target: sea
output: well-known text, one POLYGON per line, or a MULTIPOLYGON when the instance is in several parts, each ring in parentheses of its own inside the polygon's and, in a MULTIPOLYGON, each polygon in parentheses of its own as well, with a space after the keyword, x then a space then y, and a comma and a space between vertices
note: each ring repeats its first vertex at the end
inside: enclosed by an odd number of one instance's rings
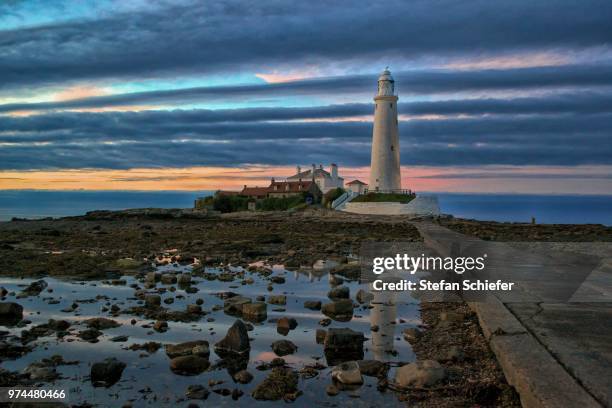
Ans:
MULTIPOLYGON (((531 222, 531 218, 535 217, 537 223, 580 224, 597 224, 612 225, 612 195, 555 195, 437 193, 423 193, 437 196, 442 212, 461 218, 507 222, 531 222)), ((196 198, 211 195, 213 191, 61 191, 39 190, 0 190, 0 221, 7 221, 14 217, 34 219, 39 218, 81 215, 94 210, 118 210, 132 208, 191 208, 196 198)))

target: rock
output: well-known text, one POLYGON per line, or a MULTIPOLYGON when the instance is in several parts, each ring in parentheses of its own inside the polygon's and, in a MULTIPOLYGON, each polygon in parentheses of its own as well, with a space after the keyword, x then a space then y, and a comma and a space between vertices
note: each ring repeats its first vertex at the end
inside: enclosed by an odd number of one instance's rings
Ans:
POLYGON ((268 302, 269 304, 284 305, 286 304, 286 296, 284 295, 270 295, 268 298, 268 302))
POLYGON ((153 329, 158 332, 166 332, 168 329, 168 323, 165 321, 159 320, 155 322, 153 326, 153 329))
POLYGON ((49 319, 47 325, 51 330, 58 331, 65 331, 70 327, 70 323, 68 321, 64 320, 59 320, 49 319))
POLYGON ((374 295, 371 293, 362 289, 361 289, 357 292, 356 296, 356 300, 361 304, 369 303, 374 299, 374 295))
POLYGON ((23 372, 24 374, 28 375, 31 380, 38 381, 42 381, 47 382, 56 380, 60 376, 54 367, 49 365, 42 362, 35 362, 26 367, 23 372))
POLYGON ((195 400, 203 400, 207 399, 210 393, 210 392, 205 386, 201 385, 191 385, 187 387, 187 389, 184 396, 188 399, 195 400))
POLYGON ((322 313, 331 318, 335 320, 342 321, 351 321, 353 314, 353 302, 349 299, 342 299, 330 303, 324 304, 322 308, 322 313))
POLYGON ((168 298, 166 298, 163 300, 164 304, 173 304, 174 302, 174 298, 170 297, 168 298))
POLYGON ((190 314, 198 314, 198 315, 202 313, 202 308, 200 305, 192 304, 188 304, 186 308, 186 312, 190 314))
POLYGON ((339 390, 334 384, 330 384, 326 387, 326 391, 327 395, 331 396, 335 396, 338 395, 340 391, 339 390))
POLYGON ((118 336, 113 337, 108 341, 115 342, 123 342, 128 341, 128 338, 130 338, 126 335, 120 335, 118 336))
POLYGON ((176 275, 168 273, 164 274, 162 274, 160 280, 162 281, 160 282, 167 285, 169 284, 173 284, 177 282, 177 278, 176 275))
POLYGON ((224 300, 224 312, 229 315, 238 316, 242 315, 244 305, 252 303, 252 300, 249 298, 241 296, 235 296, 224 300))
POLYGON ((233 325, 229 328, 225 337, 215 344, 215 350, 217 354, 226 352, 235 353, 245 353, 251 350, 246 326, 241 320, 236 320, 233 325))
POLYGON ((251 382, 253 378, 253 375, 251 374, 246 370, 242 370, 238 372, 233 376, 233 377, 236 382, 243 384, 247 384, 251 382))
POLYGON ((160 307, 161 303, 161 298, 159 295, 149 294, 145 296, 145 306, 151 308, 155 308, 160 307))
POLYGON ((244 392, 242 390, 235 388, 237 389, 233 389, 231 395, 233 400, 237 400, 244 395, 244 392))
POLYGON ((404 365, 396 370, 395 381, 400 387, 424 387, 433 385, 442 380, 446 377, 446 371, 436 360, 426 360, 404 365))
POLYGON ((77 336, 83 340, 90 342, 96 342, 98 341, 98 337, 103 334, 102 332, 96 329, 88 329, 81 331, 80 331, 77 336))
POLYGON ((276 401, 284 398, 291 399, 286 397, 297 392, 298 378, 297 374, 292 369, 281 367, 274 367, 271 371, 267 378, 254 389, 252 393, 252 397, 257 400, 261 400, 276 401))
POLYGON ((201 306, 202 305, 204 304, 204 299, 200 298, 196 299, 196 304, 201 306))
POLYGON ((169 358, 173 358, 181 356, 186 356, 196 354, 202 357, 208 357, 210 353, 209 349, 209 345, 208 341, 202 340, 193 341, 185 342, 177 344, 165 344, 165 351, 169 358))
POLYGON ((377 377, 382 375, 386 375, 387 367, 383 362, 376 360, 358 360, 357 363, 359 367, 361 374, 368 376, 377 377))
POLYGON ((263 302, 256 302, 252 303, 247 303, 242 306, 242 316, 246 319, 254 321, 261 321, 267 319, 267 304, 263 302))
POLYGON ((287 355, 292 354, 297 350, 297 346, 292 342, 288 340, 281 340, 273 342, 271 346, 274 353, 281 357, 287 355))
POLYGON ((341 285, 344 283, 344 279, 340 277, 333 274, 330 274, 329 277, 329 281, 330 285, 335 286, 341 285))
POLYGON ((295 329, 298 325, 297 320, 293 318, 281 317, 277 322, 277 331, 282 334, 284 335, 288 334, 289 331, 295 329))
POLYGON ((102 317, 98 317, 96 318, 92 318, 84 321, 87 327, 99 330, 103 330, 111 328, 115 328, 121 326, 121 324, 114 320, 102 317))
POLYGON ((285 278, 280 276, 274 276, 270 278, 270 281, 273 283, 280 284, 284 284, 285 282, 285 278))
POLYGON ((325 327, 329 326, 332 322, 332 320, 328 318, 325 318, 319 321, 319 325, 325 327))
POLYGON ((43 290, 47 288, 48 284, 45 280, 39 280, 31 283, 18 294, 17 293, 17 298, 21 298, 31 296, 38 296, 43 290))
POLYGON ((344 286, 339 286, 332 289, 328 292, 328 297, 333 300, 344 299, 348 299, 350 296, 350 291, 348 287, 344 286))
POLYGON ((360 332, 354 331, 352 329, 344 328, 332 328, 328 330, 324 343, 324 350, 326 358, 329 364, 332 365, 346 361, 363 359, 363 343, 365 339, 364 335, 360 332))
POLYGON ((170 362, 170 367, 173 372, 180 375, 197 375, 205 371, 210 365, 209 359, 196 355, 189 355, 185 356, 181 356, 173 358, 170 362))
POLYGON ((348 361, 338 365, 333 368, 331 373, 334 380, 346 385, 358 385, 363 384, 363 378, 362 378, 359 365, 354 361, 348 361))
POLYGON ((161 273, 157 272, 150 272, 145 275, 145 281, 150 282, 154 282, 159 281, 161 277, 161 273))
POLYGON ((316 329, 316 333, 315 337, 317 345, 318 344, 323 344, 327 335, 327 331, 323 329, 316 329))
POLYGON ((90 376, 92 384, 95 387, 103 386, 108 387, 112 386, 120 380, 122 373, 126 366, 126 364, 114 358, 108 358, 101 362, 94 363, 91 368, 90 376))
POLYGON ((177 278, 177 282, 178 284, 187 285, 191 283, 191 274, 185 273, 181 274, 179 274, 177 278))
POLYGON ((322 305, 321 301, 305 301, 304 303, 304 307, 311 310, 320 310, 322 305))
POLYGON ((407 328, 403 330, 402 335, 403 333, 403 338, 410 343, 414 343, 422 337, 422 333, 419 329, 415 328, 407 328))
POLYGON ((8 322, 9 321, 13 321, 17 322, 23 318, 23 308, 20 304, 12 302, 0 302, 0 323, 4 321, 8 322))
POLYGON ((140 267, 142 263, 131 258, 121 258, 123 259, 118 259, 116 262, 117 267, 121 269, 128 270, 136 269, 140 267))

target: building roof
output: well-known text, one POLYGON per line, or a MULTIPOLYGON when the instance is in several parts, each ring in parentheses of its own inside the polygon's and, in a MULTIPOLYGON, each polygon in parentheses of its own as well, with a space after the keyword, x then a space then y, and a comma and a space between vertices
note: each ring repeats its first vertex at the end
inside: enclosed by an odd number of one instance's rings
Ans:
POLYGON ((295 193, 299 192, 308 191, 313 183, 312 181, 289 181, 281 182, 273 181, 268 188, 268 193, 277 193, 290 192, 295 193))
POLYGON ((246 185, 240 193, 241 195, 248 196, 266 196, 269 191, 269 187, 246 187, 246 185))
POLYGON ((214 193, 217 195, 222 196, 236 196, 240 194, 240 192, 238 191, 220 190, 218 190, 214 193))
MULTIPOLYGON (((290 179, 297 179, 301 178, 305 180, 307 179, 311 179, 312 177, 312 171, 310 168, 309 170, 303 171, 287 178, 290 179)), ((315 177, 331 177, 331 174, 325 170, 320 168, 316 168, 314 173, 315 177)))
POLYGON ((347 185, 359 184, 363 185, 367 185, 367 183, 365 183, 359 180, 354 180, 352 181, 347 183, 347 185))

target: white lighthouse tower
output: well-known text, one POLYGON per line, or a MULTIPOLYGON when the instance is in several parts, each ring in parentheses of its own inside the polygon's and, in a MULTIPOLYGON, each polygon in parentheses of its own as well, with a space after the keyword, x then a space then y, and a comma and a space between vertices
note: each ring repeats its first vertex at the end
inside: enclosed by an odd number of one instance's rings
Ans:
POLYGON ((378 94, 374 97, 375 108, 371 160, 371 170, 369 184, 369 192, 390 192, 401 189, 401 183, 397 105, 398 98, 394 93, 394 80, 387 67, 378 78, 378 94))

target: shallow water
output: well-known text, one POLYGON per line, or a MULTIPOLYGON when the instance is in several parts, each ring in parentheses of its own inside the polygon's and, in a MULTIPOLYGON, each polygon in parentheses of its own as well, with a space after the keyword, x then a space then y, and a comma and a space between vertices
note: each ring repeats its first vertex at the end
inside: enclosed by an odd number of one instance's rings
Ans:
MULTIPOLYGON (((174 304, 161 306, 174 310, 183 310, 198 298, 204 299, 203 309, 209 313, 198 321, 189 323, 168 322, 169 330, 163 334, 141 326, 154 321, 127 314, 114 317, 101 310, 106 300, 86 304, 77 300, 94 299, 98 295, 108 295, 110 304, 116 304, 123 310, 140 304, 129 285, 143 283, 130 276, 123 277, 128 283, 124 286, 115 286, 98 281, 74 282, 45 278, 53 292, 44 291, 38 296, 19 299, 9 296, 4 300, 19 302, 24 308, 24 318, 33 321, 27 327, 6 329, 17 335, 24 329, 55 319, 71 321, 70 335, 63 338, 43 337, 31 343, 35 350, 19 359, 1 362, 2 368, 21 371, 31 363, 56 354, 62 355, 65 360, 78 360, 79 364, 56 367, 63 378, 53 383, 52 388, 69 390, 69 404, 88 402, 105 406, 119 406, 130 400, 134 406, 187 406, 189 401, 175 402, 183 397, 188 385, 197 384, 208 386, 209 379, 224 380, 223 384, 212 388, 241 389, 245 393, 238 401, 211 392, 204 405, 235 405, 270 404, 254 400, 249 394, 270 372, 254 369, 258 363, 276 358, 271 349, 271 342, 287 338, 298 346, 297 353, 283 357, 292 368, 299 369, 309 363, 321 362, 327 366, 322 345, 316 344, 315 333, 324 314, 302 307, 305 300, 329 301, 326 295, 330 287, 327 268, 319 263, 317 268, 308 272, 287 271, 281 266, 274 266, 274 275, 285 276, 285 284, 275 284, 273 293, 266 290, 269 282, 255 273, 246 275, 256 281, 250 285, 242 285, 238 282, 210 281, 195 277, 193 285, 200 291, 191 295, 175 285, 177 291, 161 293, 161 298, 175 297, 174 304), (287 294, 287 306, 268 305, 268 320, 288 316, 298 320, 298 327, 284 336, 276 332, 276 323, 253 323, 255 329, 248 334, 252 338, 248 371, 256 377, 249 385, 236 384, 226 370, 213 369, 196 376, 175 375, 169 368, 169 360, 163 348, 150 355, 143 351, 125 350, 130 344, 154 341, 164 344, 206 339, 211 344, 211 366, 220 359, 214 352, 214 343, 222 339, 236 318, 225 314, 223 310, 211 311, 214 305, 223 306, 223 300, 211 294, 230 290, 253 299, 258 295, 287 294), (109 388, 93 388, 88 378, 91 364, 112 356, 127 364, 120 381, 109 388), (86 328, 80 321, 97 316, 109 317, 123 324, 119 327, 105 330, 97 343, 88 343, 76 337, 77 332, 86 328), (80 305, 74 313, 61 312, 75 301, 80 305), (112 342, 108 339, 120 335, 130 336, 127 342, 112 342), (50 297, 61 301, 53 305, 47 304, 50 297), (129 324, 132 318, 138 319, 135 325, 129 324), (285 311, 273 311, 283 306, 285 311), (211 316, 215 322, 206 322, 211 316)), ((401 330, 420 324, 417 300, 407 297, 395 299, 395 306, 387 304, 393 298, 376 298, 372 309, 362 307, 355 309, 351 322, 333 322, 328 328, 347 327, 364 333, 368 340, 364 343, 365 359, 408 362, 416 360, 409 343, 401 338, 401 330), (378 333, 369 330, 374 324, 380 327, 378 333)), ((303 393, 296 401, 297 406, 328 406, 349 404, 360 406, 384 405, 394 406, 400 404, 391 392, 382 393, 376 390, 376 378, 364 377, 364 385, 353 391, 342 391, 337 397, 326 396, 325 387, 332 381, 328 367, 311 379, 300 379, 299 388, 303 393)), ((0 285, 11 291, 19 292, 31 279, 0 278, 0 285)), ((190 266, 159 266, 158 271, 188 271, 190 266)), ((361 286, 355 282, 345 282, 353 299, 361 286)), ((157 287, 172 287, 158 282, 157 287)))

